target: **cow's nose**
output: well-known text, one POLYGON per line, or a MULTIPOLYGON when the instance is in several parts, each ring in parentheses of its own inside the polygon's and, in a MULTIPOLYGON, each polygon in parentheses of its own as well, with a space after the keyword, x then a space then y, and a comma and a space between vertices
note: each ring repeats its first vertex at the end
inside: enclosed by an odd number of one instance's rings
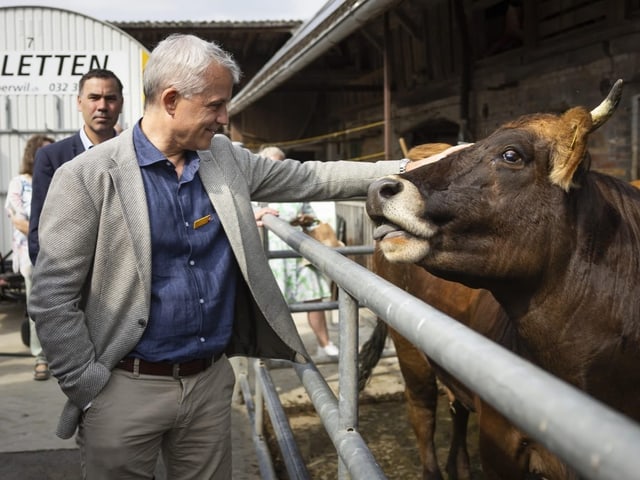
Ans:
POLYGON ((384 177, 371 183, 368 190, 368 195, 366 205, 367 212, 375 221, 374 217, 382 215, 383 205, 392 197, 402 191, 403 187, 402 183, 395 179, 390 177, 384 177))

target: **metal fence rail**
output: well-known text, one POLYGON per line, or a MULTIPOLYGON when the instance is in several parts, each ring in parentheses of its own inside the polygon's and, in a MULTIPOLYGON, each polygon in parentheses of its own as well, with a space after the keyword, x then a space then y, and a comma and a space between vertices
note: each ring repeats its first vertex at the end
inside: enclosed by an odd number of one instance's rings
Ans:
POLYGON ((328 248, 274 216, 263 217, 265 225, 294 249, 313 263, 340 287, 340 399, 339 403, 314 365, 294 365, 340 456, 339 478, 346 478, 347 471, 355 479, 385 478, 357 431, 357 389, 354 384, 357 370, 357 304, 368 308, 417 346, 511 421, 589 479, 636 480, 640 471, 640 457, 637 453, 640 442, 640 425, 499 346, 336 252, 328 248))

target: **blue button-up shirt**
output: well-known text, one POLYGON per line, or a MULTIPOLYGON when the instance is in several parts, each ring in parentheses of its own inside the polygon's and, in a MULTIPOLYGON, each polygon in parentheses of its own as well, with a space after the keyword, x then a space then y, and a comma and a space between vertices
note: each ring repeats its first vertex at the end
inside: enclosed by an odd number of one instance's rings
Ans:
POLYGON ((152 261, 151 305, 147 328, 131 356, 154 362, 164 361, 179 362, 209 357, 224 350, 231 336, 237 281, 239 270, 224 230, 197 173, 200 160, 195 152, 188 152, 181 178, 178 177, 174 166, 146 137, 137 123, 133 133, 134 145, 144 184, 148 206, 151 232, 152 261))

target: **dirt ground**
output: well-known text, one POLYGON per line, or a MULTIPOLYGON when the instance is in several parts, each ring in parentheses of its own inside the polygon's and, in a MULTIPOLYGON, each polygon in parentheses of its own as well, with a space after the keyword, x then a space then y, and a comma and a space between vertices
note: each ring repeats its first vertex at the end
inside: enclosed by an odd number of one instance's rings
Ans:
MULTIPOLYGON (((416 445, 415 437, 408 422, 404 399, 399 394, 394 396, 368 402, 360 406, 360 416, 359 420, 360 432, 388 479, 393 480, 421 480, 421 467, 416 445)), ((319 418, 315 411, 308 409, 302 411, 289 411, 288 416, 293 432, 306 464, 311 478, 319 480, 332 480, 338 477, 338 457, 334 447, 319 418)), ((439 400, 437 427, 437 452, 441 469, 445 465, 451 429, 446 397, 442 396, 439 400)), ((470 420, 468 442, 472 465, 472 480, 482 480, 482 476, 476 447, 477 427, 474 414, 470 420)), ((283 462, 277 451, 277 444, 271 435, 269 443, 274 460, 274 466, 279 479, 288 479, 283 462)))

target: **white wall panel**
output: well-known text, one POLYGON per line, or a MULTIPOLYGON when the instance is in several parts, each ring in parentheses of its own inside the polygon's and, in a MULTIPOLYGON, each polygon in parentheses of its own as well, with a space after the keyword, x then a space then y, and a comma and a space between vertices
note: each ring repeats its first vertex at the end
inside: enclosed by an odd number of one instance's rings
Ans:
POLYGON ((89 63, 76 63, 75 69, 65 60, 62 64, 64 68, 45 68, 42 72, 33 65, 42 66, 37 56, 75 56, 78 60, 94 57, 108 60, 106 67, 114 71, 122 81, 124 88, 124 105, 120 123, 124 128, 130 127, 141 117, 143 108, 142 71, 149 52, 136 40, 111 24, 68 10, 45 7, 0 7, 0 206, 1 210, 0 253, 5 254, 11 249, 11 226, 3 210, 7 187, 11 178, 17 174, 25 142, 33 133, 45 133, 58 140, 80 129, 83 120, 76 108, 76 92, 69 86, 89 69, 89 63), (19 63, 23 57, 32 63, 20 69, 19 63))

